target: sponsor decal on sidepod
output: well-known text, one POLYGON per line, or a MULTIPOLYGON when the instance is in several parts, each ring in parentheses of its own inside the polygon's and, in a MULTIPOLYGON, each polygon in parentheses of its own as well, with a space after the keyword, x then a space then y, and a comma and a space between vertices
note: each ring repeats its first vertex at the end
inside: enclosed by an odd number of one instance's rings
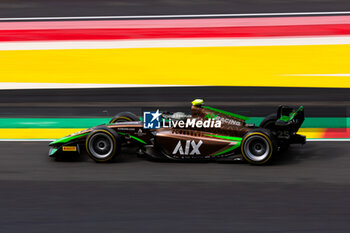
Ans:
POLYGON ((193 140, 186 140, 185 146, 185 150, 182 146, 181 140, 180 142, 179 140, 175 148, 172 153, 172 154, 176 154, 178 153, 181 155, 199 155, 201 154, 199 150, 200 146, 202 145, 203 141, 201 140, 197 143, 193 140), (191 149, 191 153, 190 151, 190 147, 192 147, 191 149))

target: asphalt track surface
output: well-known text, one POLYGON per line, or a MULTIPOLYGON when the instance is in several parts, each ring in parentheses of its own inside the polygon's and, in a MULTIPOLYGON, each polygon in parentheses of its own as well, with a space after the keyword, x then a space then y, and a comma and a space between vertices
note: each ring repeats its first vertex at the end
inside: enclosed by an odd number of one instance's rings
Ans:
POLYGON ((348 89, 312 88, 265 88, 261 87, 257 88, 251 87, 165 87, 161 88, 121 88, 99 89, 41 90, 6 90, 0 91, 0 117, 103 117, 110 116, 123 111, 130 111, 141 116, 143 111, 159 109, 165 111, 170 111, 174 112, 179 111, 189 112, 192 100, 199 98, 204 99, 206 105, 212 106, 243 115, 252 117, 265 116, 271 113, 276 112, 276 108, 280 105, 287 105, 295 107, 304 104, 307 117, 347 117, 350 112, 349 108, 350 104, 350 95, 348 89))
POLYGON ((350 185, 349 172, 350 160, 349 151, 350 147, 348 142, 311 142, 304 146, 293 147, 289 152, 269 166, 254 166, 239 162, 178 163, 170 162, 153 162, 137 158, 132 150, 124 151, 119 162, 108 164, 97 164, 83 156, 79 161, 55 161, 47 157, 47 142, 1 142, 0 185, 0 232, 270 232, 338 232, 350 232, 349 217, 350 213, 349 206, 350 185))
MULTIPOLYGON (((121 161, 110 164, 97 164, 83 156, 79 161, 55 161, 47 157, 48 142, 0 142, 1 159, 0 168, 0 232, 177 232, 349 232, 349 204, 350 184, 349 173, 350 159, 348 142, 309 142, 303 147, 297 146, 270 166, 251 166, 240 161, 228 162, 184 163, 160 163, 147 161, 136 157, 134 151, 123 151, 121 161)), ((285 103, 306 105, 307 116, 332 116, 343 117, 347 115, 350 97, 346 89, 222 87, 162 88, 81 89, 75 90, 21 90, 0 92, 0 107, 1 117, 58 117, 75 116, 80 117, 103 116, 103 109, 113 112, 152 109, 160 107, 170 110, 188 110, 193 98, 204 98, 207 104, 243 114, 256 116, 265 115, 275 110, 276 105, 285 103)))
POLYGON ((97 16, 110 15, 114 16, 145 15, 189 14, 229 14, 233 13, 284 12, 298 12, 321 11, 346 11, 350 10, 350 2, 347 0, 291 0, 287 1, 265 0, 239 0, 234 1, 226 0, 187 0, 183 1, 175 0, 117 0, 119 1, 107 0, 100 1, 92 0, 77 0, 73 1, 69 0, 30 0, 4 0, 0 2, 0 17, 32 17, 83 16, 97 16))

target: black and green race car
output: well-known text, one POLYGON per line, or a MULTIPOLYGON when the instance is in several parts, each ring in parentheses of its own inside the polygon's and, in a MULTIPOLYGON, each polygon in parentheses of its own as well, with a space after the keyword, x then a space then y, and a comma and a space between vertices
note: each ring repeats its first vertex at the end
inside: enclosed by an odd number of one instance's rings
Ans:
POLYGON ((49 157, 56 157, 81 153, 86 150, 91 159, 101 163, 114 161, 119 155, 122 147, 131 146, 137 148, 137 152, 147 158, 158 160, 175 160, 179 161, 196 160, 213 160, 242 157, 247 162, 253 164, 266 164, 281 151, 288 149, 290 144, 302 144, 306 143, 306 137, 297 133, 304 120, 304 110, 302 106, 295 110, 286 106, 279 106, 277 112, 266 117, 258 127, 253 124, 246 124, 247 117, 204 105, 203 100, 197 99, 192 102, 191 114, 159 112, 144 112, 144 118, 140 118, 129 112, 122 112, 113 117, 109 123, 101 125, 75 133, 57 140, 50 143, 49 157))

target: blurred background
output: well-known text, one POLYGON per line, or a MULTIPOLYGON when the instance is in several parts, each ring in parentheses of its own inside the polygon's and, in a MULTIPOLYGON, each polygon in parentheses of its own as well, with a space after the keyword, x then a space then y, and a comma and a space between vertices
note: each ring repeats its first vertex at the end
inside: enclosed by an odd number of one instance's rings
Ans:
POLYGON ((203 232, 348 232, 349 165, 350 107, 350 2, 345 0, 247 0, 243 1, 207 0, 130 0, 126 1, 106 0, 55 1, 51 0, 0 0, 0 150, 0 184, 4 190, 1 195, 0 230, 4 232, 37 232, 58 231, 59 226, 67 232, 85 231, 146 232, 180 231, 203 232), (111 116, 122 111, 130 111, 140 115, 146 110, 184 111, 189 113, 192 99, 202 98, 207 105, 248 116, 251 123, 259 124, 263 117, 276 111, 278 105, 305 106, 306 120, 300 131, 307 136, 308 142, 304 147, 295 147, 279 161, 268 167, 256 167, 241 163, 208 163, 203 164, 153 163, 138 160, 132 151, 124 151, 129 159, 119 164, 97 165, 88 160, 81 163, 51 161, 46 156, 48 142, 79 130, 108 122, 111 116))

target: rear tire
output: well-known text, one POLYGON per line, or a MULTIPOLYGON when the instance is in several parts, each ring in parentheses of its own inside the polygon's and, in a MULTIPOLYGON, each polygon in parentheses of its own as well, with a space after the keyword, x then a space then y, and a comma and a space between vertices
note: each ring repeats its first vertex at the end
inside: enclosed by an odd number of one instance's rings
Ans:
POLYGON ((117 114, 111 119, 112 120, 108 123, 124 122, 139 121, 139 118, 134 114, 130 112, 121 112, 117 114))
POLYGON ((267 130, 254 130, 249 132, 243 137, 243 139, 241 145, 241 150, 243 157, 247 162, 251 164, 260 165, 265 164, 271 161, 274 150, 274 147, 271 139, 269 135, 266 131, 267 130))
POLYGON ((106 127, 102 127, 96 129, 90 133, 86 140, 86 149, 88 153, 90 158, 97 162, 110 162, 114 160, 118 155, 120 151, 120 140, 118 135, 112 130, 106 127))
MULTIPOLYGON (((269 130, 271 134, 272 135, 277 138, 280 132, 279 133, 278 128, 275 124, 278 119, 277 114, 270 114, 261 122, 259 127, 265 129, 269 130)), ((277 143, 280 144, 278 152, 280 152, 282 153, 288 150, 290 144, 287 140, 285 141, 277 143)))
POLYGON ((271 131, 275 131, 276 129, 276 128, 275 124, 278 119, 277 116, 277 114, 271 114, 264 118, 264 120, 260 123, 259 127, 261 128, 268 129, 271 131))

